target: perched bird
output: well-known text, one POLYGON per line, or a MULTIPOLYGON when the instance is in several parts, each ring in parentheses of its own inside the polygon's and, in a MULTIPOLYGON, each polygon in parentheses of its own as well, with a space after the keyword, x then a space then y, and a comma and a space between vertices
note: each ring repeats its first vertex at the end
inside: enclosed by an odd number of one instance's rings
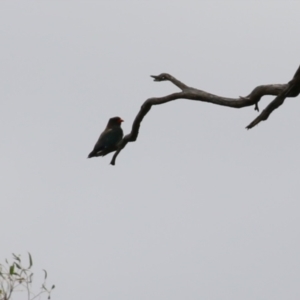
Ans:
POLYGON ((119 117, 114 117, 109 119, 108 123, 105 129, 101 134, 97 142, 94 147, 93 151, 88 155, 88 158, 100 156, 103 156, 111 152, 116 150, 119 142, 122 140, 123 136, 123 131, 121 127, 121 123, 124 121, 119 117))

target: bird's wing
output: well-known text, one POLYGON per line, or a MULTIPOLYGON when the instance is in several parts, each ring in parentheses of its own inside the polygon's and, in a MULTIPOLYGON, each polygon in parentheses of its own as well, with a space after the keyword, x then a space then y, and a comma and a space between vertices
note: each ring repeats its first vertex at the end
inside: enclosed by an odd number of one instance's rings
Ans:
POLYGON ((114 146, 121 140, 123 136, 123 132, 121 128, 108 128, 110 129, 106 129, 100 136, 95 146, 93 151, 97 152, 110 148, 114 146))
POLYGON ((122 127, 116 127, 118 128, 113 128, 109 133, 106 142, 106 148, 114 147, 115 146, 119 143, 123 136, 123 132, 121 128, 122 127))
POLYGON ((109 141, 110 132, 113 130, 111 129, 107 129, 103 132, 102 132, 99 138, 94 147, 94 150, 92 151, 97 151, 97 152, 102 150, 106 147, 107 143, 108 139, 109 141))

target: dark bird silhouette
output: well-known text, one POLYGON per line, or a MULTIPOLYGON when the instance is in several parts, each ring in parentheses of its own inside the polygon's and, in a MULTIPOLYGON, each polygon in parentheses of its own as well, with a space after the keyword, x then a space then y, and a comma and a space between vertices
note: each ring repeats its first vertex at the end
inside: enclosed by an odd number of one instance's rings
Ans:
POLYGON ((110 119, 109 119, 108 123, 105 129, 101 134, 97 142, 94 147, 93 151, 88 155, 88 158, 100 156, 104 156, 109 153, 116 150, 119 143, 122 140, 123 136, 123 131, 121 127, 121 123, 124 121, 119 117, 114 117, 110 119))

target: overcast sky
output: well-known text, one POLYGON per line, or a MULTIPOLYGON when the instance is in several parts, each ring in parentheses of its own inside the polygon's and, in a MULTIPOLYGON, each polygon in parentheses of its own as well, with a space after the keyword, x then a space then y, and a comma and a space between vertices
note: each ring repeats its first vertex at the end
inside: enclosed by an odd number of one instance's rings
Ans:
MULTIPOLYGON (((86 159, 110 117, 119 116, 124 119, 123 128, 127 134, 141 105, 147 98, 163 96, 179 90, 169 82, 154 82, 149 76, 168 72, 188 85, 219 95, 230 97, 247 96, 256 85, 289 82, 300 63, 300 1, 213 2, 191 1, 0 1, 0 30, 1 172, 1 236, 0 258, 2 262, 14 252, 25 257, 28 250, 32 254, 36 273, 35 282, 40 283, 43 268, 49 272, 49 284, 57 284, 51 299, 66 300, 98 299, 113 300, 195 299, 214 300, 300 299, 300 180, 300 97, 289 99, 264 122, 248 132, 245 128, 257 115, 253 107, 238 110, 195 101, 179 100, 152 108, 142 124, 137 142, 129 144, 118 157, 116 166, 109 165, 111 157, 86 159)), ((264 97, 260 103, 261 109, 269 103, 272 97, 264 97)))

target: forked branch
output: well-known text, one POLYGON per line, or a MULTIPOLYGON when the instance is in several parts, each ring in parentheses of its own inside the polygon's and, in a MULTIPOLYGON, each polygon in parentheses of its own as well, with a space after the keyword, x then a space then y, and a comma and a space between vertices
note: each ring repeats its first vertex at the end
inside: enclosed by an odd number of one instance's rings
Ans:
POLYGON ((127 144, 127 143, 136 141, 138 136, 140 126, 142 121, 153 105, 158 105, 179 99, 185 99, 206 102, 218 105, 231 107, 234 108, 241 108, 254 105, 256 110, 258 111, 258 103, 262 97, 267 95, 276 96, 274 100, 265 108, 257 118, 246 127, 248 129, 252 128, 262 121, 267 120, 271 113, 281 105, 287 97, 295 97, 299 95, 300 91, 300 65, 292 80, 285 84, 277 84, 263 85, 256 87, 247 97, 231 98, 221 97, 186 85, 169 74, 165 73, 156 76, 152 75, 151 77, 157 82, 166 81, 170 81, 181 90, 181 92, 175 93, 162 97, 147 99, 143 104, 133 123, 132 128, 130 133, 124 136, 112 158, 111 165, 115 165, 117 156, 127 144))

